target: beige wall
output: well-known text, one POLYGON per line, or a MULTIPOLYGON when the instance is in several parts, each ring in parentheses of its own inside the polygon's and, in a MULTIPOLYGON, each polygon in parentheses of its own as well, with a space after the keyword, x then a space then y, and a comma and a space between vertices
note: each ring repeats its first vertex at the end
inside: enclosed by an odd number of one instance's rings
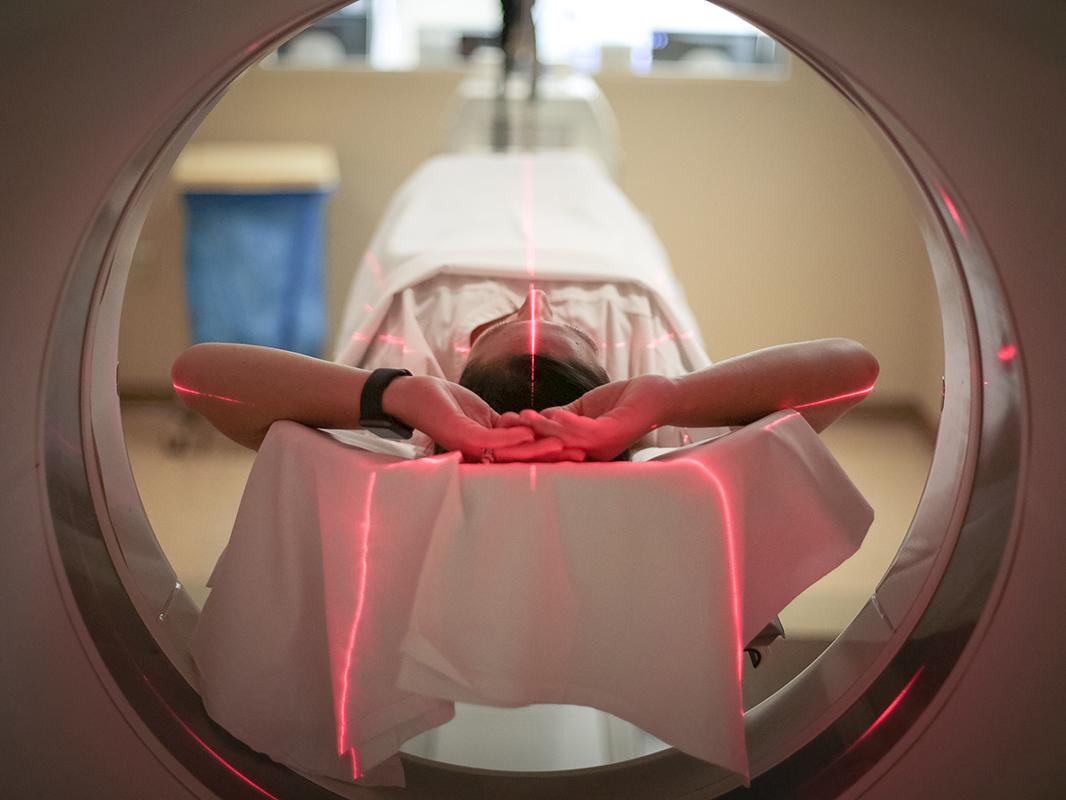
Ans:
MULTIPOLYGON (((875 400, 911 404, 931 415, 937 408, 942 355, 935 297, 926 253, 900 180, 854 110, 806 67, 796 64, 786 81, 603 76, 598 79, 619 120, 624 151, 623 188, 662 236, 702 327, 712 358, 718 359, 777 342, 837 335, 860 339, 876 353, 883 367, 875 400)), ((255 68, 240 79, 203 124, 193 141, 307 141, 329 143, 338 151, 342 176, 328 213, 327 280, 331 326, 336 324, 352 274, 387 199, 402 179, 441 144, 441 115, 461 76, 458 72, 287 71, 255 68)), ((159 393, 167 390, 169 363, 188 343, 181 260, 181 209, 174 187, 168 184, 160 193, 146 223, 130 275, 120 345, 120 387, 126 392, 159 393)))

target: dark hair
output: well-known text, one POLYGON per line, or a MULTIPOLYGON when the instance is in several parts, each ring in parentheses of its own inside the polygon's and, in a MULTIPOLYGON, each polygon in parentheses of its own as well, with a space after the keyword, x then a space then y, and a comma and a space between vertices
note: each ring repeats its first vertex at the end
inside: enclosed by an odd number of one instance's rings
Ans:
POLYGON ((502 359, 488 362, 472 361, 468 363, 459 378, 458 383, 478 395, 498 413, 528 409, 541 410, 570 403, 589 391, 610 381, 606 371, 600 366, 579 361, 564 361, 544 355, 529 356, 515 355, 502 359))
MULTIPOLYGON (((547 408, 569 404, 594 388, 609 382, 608 373, 600 366, 578 361, 565 361, 542 355, 530 356, 514 355, 502 360, 485 363, 474 361, 468 362, 459 379, 458 383, 478 395, 498 413, 516 412, 529 408, 539 411, 547 408)), ((615 457, 614 461, 630 461, 630 454, 628 448, 615 457)))

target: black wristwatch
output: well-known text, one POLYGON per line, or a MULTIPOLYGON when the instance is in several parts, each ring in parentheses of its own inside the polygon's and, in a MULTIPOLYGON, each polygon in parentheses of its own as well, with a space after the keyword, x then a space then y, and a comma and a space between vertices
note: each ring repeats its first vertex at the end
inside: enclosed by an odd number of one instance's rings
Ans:
POLYGON ((360 396, 360 426, 383 438, 397 440, 405 440, 411 438, 413 430, 394 417, 385 413, 382 406, 383 393, 388 386, 396 378, 413 375, 410 371, 403 369, 380 368, 372 371, 365 383, 360 396))

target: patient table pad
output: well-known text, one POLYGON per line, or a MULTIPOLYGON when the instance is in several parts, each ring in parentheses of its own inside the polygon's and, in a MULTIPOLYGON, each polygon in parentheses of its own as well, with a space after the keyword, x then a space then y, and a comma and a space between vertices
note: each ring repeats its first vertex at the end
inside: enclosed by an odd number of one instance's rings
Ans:
POLYGON ((205 705, 214 719, 255 749, 305 773, 349 780, 381 765, 399 765, 395 755, 404 741, 451 719, 456 701, 508 707, 547 702, 590 706, 624 718, 684 752, 748 777, 741 688, 742 648, 793 598, 856 551, 873 519, 872 510, 800 415, 785 411, 710 442, 669 452, 647 462, 562 464, 462 464, 457 454, 410 460, 354 448, 322 432, 284 421, 272 426, 253 467, 229 543, 219 560, 193 643, 205 705))

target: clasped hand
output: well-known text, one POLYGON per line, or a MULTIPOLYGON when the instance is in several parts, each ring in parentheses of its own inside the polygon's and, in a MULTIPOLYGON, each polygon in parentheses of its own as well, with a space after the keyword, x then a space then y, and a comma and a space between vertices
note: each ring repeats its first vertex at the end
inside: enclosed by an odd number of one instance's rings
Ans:
POLYGON ((537 412, 532 410, 497 414, 480 397, 455 383, 428 376, 415 376, 394 381, 383 397, 385 411, 427 434, 444 449, 461 451, 466 461, 482 461, 486 451, 491 451, 493 461, 500 462, 609 461, 663 422, 664 412, 670 407, 675 385, 670 379, 655 374, 612 382, 594 389, 569 405, 537 412))

